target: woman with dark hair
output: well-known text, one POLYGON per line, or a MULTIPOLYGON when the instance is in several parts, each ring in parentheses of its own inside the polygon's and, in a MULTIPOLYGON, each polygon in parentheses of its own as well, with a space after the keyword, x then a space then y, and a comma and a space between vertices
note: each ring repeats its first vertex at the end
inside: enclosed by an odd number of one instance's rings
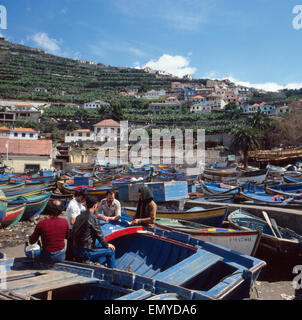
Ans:
POLYGON ((29 238, 29 243, 32 244, 36 243, 41 236, 42 244, 42 248, 41 253, 39 257, 39 261, 43 263, 49 264, 53 264, 65 260, 65 239, 69 239, 69 229, 67 220, 59 217, 63 210, 63 207, 60 201, 55 201, 53 202, 49 202, 46 213, 48 214, 48 217, 38 223, 33 233, 29 238))
POLYGON ((153 199, 153 194, 152 190, 148 187, 144 186, 139 189, 139 201, 137 207, 136 214, 134 218, 130 223, 132 225, 138 225, 140 224, 152 227, 156 216, 157 206, 153 199))

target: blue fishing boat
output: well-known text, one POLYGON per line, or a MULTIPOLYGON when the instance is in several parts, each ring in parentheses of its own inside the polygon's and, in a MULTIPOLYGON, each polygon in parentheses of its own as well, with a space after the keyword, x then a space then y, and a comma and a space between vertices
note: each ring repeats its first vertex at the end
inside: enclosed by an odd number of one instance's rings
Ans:
POLYGON ((269 194, 281 195, 291 197, 300 197, 302 194, 302 183, 291 183, 287 184, 282 184, 272 187, 268 187, 266 188, 266 192, 269 194))
MULTIPOLYGON (((218 227, 222 226, 222 224, 228 213, 228 208, 224 206, 212 208, 205 209, 200 207, 196 207, 186 210, 175 210, 163 209, 157 208, 156 218, 166 218, 180 220, 186 220, 195 222, 200 223, 211 226, 218 227)), ((132 207, 125 207, 125 210, 128 216, 134 217, 136 213, 136 208, 132 207)))
POLYGON ((249 293, 251 286, 257 278, 261 270, 266 264, 265 262, 257 259, 217 245, 192 238, 188 235, 181 233, 141 227, 142 226, 126 227, 122 224, 103 224, 102 228, 107 241, 115 245, 116 249, 115 253, 117 269, 126 270, 135 274, 147 277, 152 281, 160 281, 192 290, 215 299, 241 299, 249 297, 249 293))
POLYGON ((48 184, 39 184, 41 185, 31 186, 27 186, 20 188, 16 188, 7 190, 3 190, 6 196, 13 196, 20 195, 27 196, 37 194, 43 191, 48 190, 49 190, 49 187, 46 185, 48 184))
POLYGON ((197 291, 164 282, 159 280, 150 282, 150 278, 125 271, 116 269, 109 269, 103 266, 86 265, 78 263, 72 262, 57 263, 50 269, 41 270, 31 261, 25 258, 13 258, 11 259, 0 259, 0 268, 5 271, 6 278, 0 283, 3 284, 0 293, 0 300, 109 300, 167 300, 173 298, 173 300, 215 300, 210 296, 205 295, 197 291))
POLYGON ((4 219, 6 217, 7 205, 7 200, 5 194, 0 189, 0 226, 1 224, 1 223, 4 219))
POLYGON ((18 206, 23 205, 25 206, 25 210, 21 219, 22 220, 28 220, 37 216, 43 212, 51 196, 52 192, 42 192, 38 194, 25 197, 23 196, 15 196, 7 197, 8 202, 8 206, 18 206))
POLYGON ((286 174, 283 178, 285 183, 302 183, 302 179, 295 178, 290 176, 286 176, 286 174))
POLYGON ((231 213, 227 218, 231 228, 234 228, 242 230, 262 230, 261 238, 259 246, 259 250, 263 250, 269 255, 274 254, 277 256, 286 258, 287 263, 297 264, 301 262, 302 252, 302 236, 287 228, 283 228, 277 225, 276 221, 274 219, 270 219, 264 211, 265 220, 255 216, 242 209, 240 209, 231 213))

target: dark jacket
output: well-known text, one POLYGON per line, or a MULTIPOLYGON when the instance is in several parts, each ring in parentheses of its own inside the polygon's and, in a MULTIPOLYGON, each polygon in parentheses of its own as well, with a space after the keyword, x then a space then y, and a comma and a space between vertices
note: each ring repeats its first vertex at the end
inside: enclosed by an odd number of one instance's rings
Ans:
POLYGON ((140 190, 138 191, 142 193, 142 198, 144 199, 140 199, 138 203, 136 213, 134 219, 141 219, 150 218, 150 223, 145 224, 151 227, 156 216, 157 205, 156 204, 153 200, 153 193, 151 189, 145 186, 139 189, 140 190))
POLYGON ((108 248, 108 244, 103 234, 98 218, 88 210, 78 215, 72 229, 71 235, 72 243, 73 247, 80 248, 90 249, 90 250, 95 248, 95 244, 96 238, 104 248, 108 248))

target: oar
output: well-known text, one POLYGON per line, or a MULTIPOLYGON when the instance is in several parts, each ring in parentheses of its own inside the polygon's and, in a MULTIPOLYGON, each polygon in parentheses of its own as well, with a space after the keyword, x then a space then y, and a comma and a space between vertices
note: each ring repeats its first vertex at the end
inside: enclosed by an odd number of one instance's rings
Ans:
POLYGON ((270 220, 267 213, 264 211, 262 211, 262 213, 264 217, 272 232, 275 237, 278 238, 276 234, 277 233, 275 233, 270 220))
POLYGON ((280 232, 277 224, 275 219, 271 218, 271 221, 272 225, 276 230, 278 234, 279 238, 282 238, 282 236, 280 232))

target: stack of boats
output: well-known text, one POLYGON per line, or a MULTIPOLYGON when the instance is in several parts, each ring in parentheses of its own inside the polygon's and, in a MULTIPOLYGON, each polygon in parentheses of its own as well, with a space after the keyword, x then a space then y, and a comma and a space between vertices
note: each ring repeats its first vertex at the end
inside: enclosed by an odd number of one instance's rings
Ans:
POLYGON ((56 177, 48 172, 45 172, 31 176, 27 175, 22 175, 2 174, 2 179, 6 176, 7 180, 3 179, 0 188, 2 196, 0 214, 0 226, 3 228, 12 227, 20 221, 33 219, 43 212, 52 195, 53 185, 56 181, 56 177))

